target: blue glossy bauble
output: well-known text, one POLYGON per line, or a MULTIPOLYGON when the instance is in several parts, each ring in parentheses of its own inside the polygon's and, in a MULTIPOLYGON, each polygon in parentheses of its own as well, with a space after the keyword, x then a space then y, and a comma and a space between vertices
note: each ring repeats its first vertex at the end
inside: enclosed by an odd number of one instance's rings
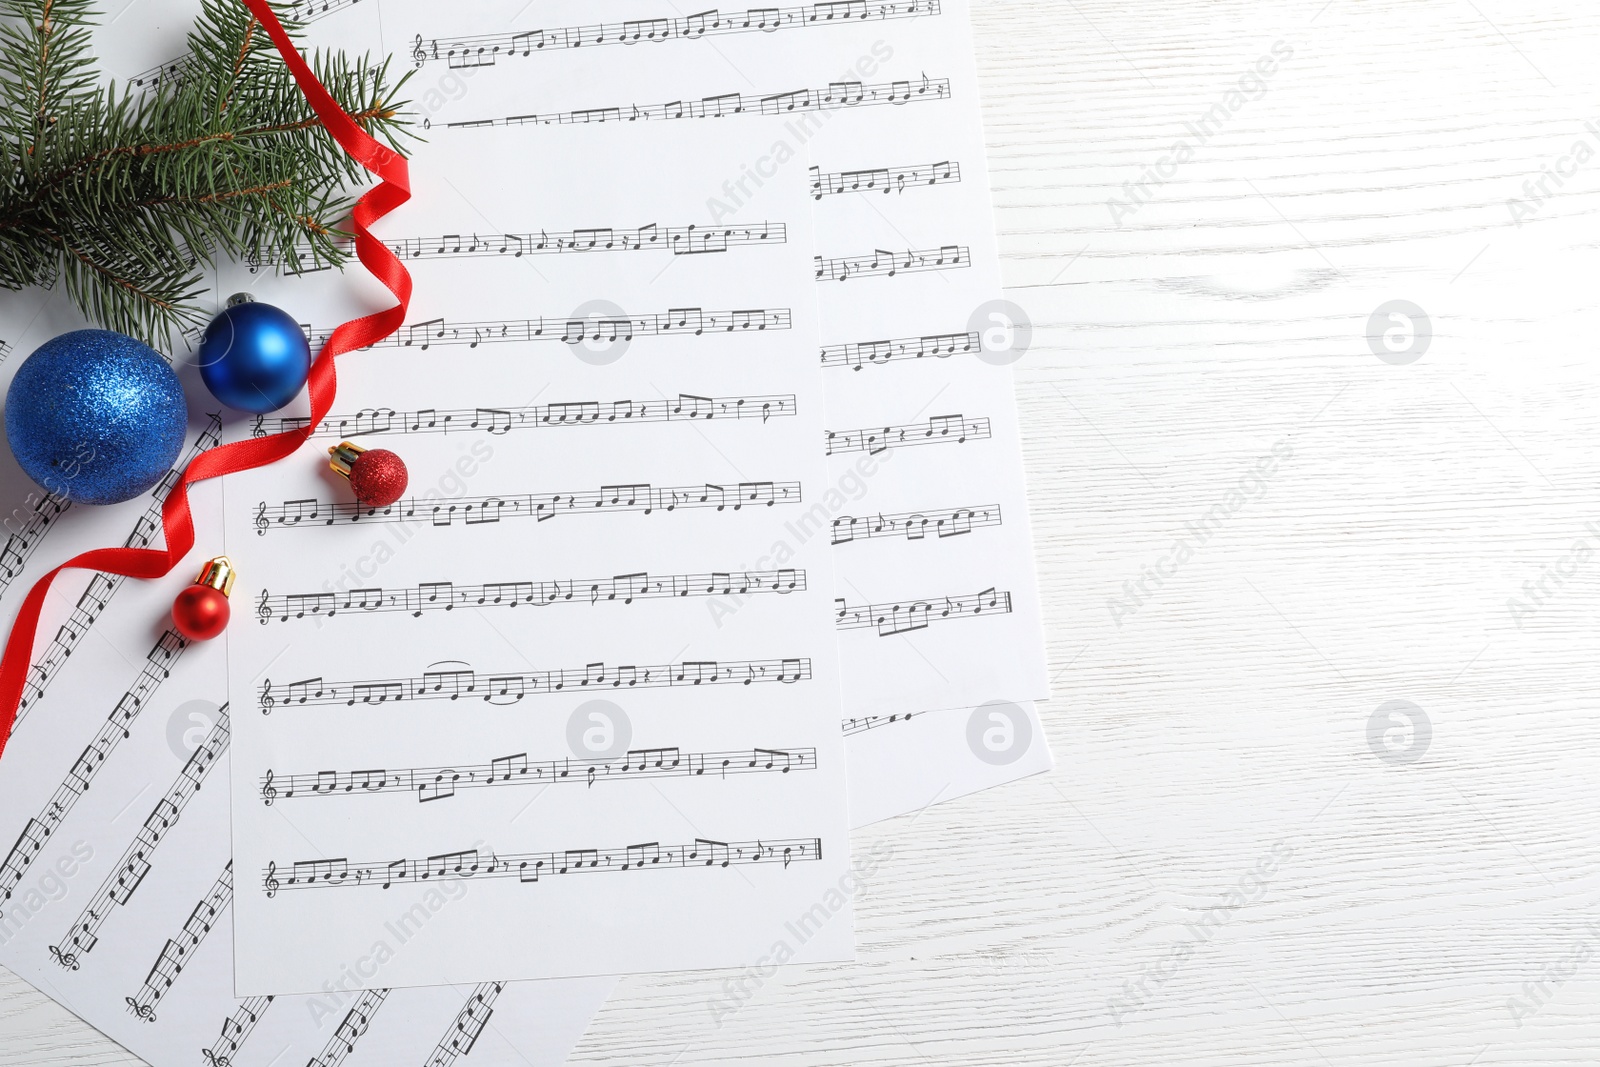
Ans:
POLYGON ((294 319, 280 309, 267 304, 248 301, 229 306, 210 323, 199 346, 198 360, 202 379, 212 394, 228 407, 263 415, 286 405, 300 393, 310 372, 311 354, 306 336, 294 319))
POLYGON ((25 473, 44 488, 82 504, 111 504, 133 499, 152 487, 176 463, 185 437, 187 420, 184 392, 174 371, 154 350, 137 340, 111 331, 92 329, 69 332, 50 340, 32 353, 16 372, 5 397, 5 429, 12 452, 25 473))

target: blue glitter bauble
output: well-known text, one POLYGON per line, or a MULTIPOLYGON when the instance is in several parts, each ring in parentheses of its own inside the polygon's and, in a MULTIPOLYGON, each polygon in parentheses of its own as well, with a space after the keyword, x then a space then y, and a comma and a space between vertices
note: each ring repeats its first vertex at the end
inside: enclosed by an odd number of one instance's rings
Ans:
POLYGON ((183 391, 175 372, 154 350, 137 340, 111 331, 91 329, 65 333, 37 348, 18 369, 8 389, 5 406, 5 432, 15 458, 26 474, 46 489, 83 504, 111 504, 133 499, 149 489, 175 464, 186 435, 187 414, 183 391))
POLYGON ((309 374, 311 356, 306 336, 294 319, 281 310, 268 304, 246 301, 226 308, 210 323, 199 346, 199 363, 202 379, 212 394, 226 406, 257 414, 265 414, 285 406, 299 394, 309 374))

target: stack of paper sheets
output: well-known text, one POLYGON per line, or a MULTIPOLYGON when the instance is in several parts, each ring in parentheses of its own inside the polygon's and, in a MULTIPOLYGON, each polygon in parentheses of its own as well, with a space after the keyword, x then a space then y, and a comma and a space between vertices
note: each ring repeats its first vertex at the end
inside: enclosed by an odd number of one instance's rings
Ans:
MULTIPOLYGON (((411 154, 415 199, 382 224, 417 283, 406 329, 340 361, 338 402, 297 456, 197 493, 200 551, 231 556, 240 572, 227 638, 192 646, 167 628, 166 606, 191 573, 150 584, 76 573, 57 583, 0 787, 7 851, 0 866, 0 961, 155 1065, 561 1063, 620 973, 852 958, 850 828, 1045 770, 1051 761, 1034 707, 1047 686, 1010 369, 1029 333, 1001 294, 968 15, 961 0, 858 0, 688 15, 653 0, 594 5, 487 3, 452 10, 418 0, 335 1, 304 7, 307 44, 384 54, 409 67, 422 139, 411 154), (408 496, 387 509, 358 508, 325 457, 343 439, 400 452, 411 471, 408 496)), ((75 550, 158 537, 160 497, 97 511, 38 496, 12 471, 0 604, 9 616, 34 578, 75 550)), ((222 270, 216 292, 248 291, 305 321, 315 347, 335 324, 385 303, 371 280, 299 259, 222 270)), ((180 78, 184 4, 167 0, 160 22, 103 35, 103 62, 124 78, 180 78)), ((305 424, 304 400, 266 418, 218 415, 189 366, 191 451, 305 424)), ((72 323, 58 296, 25 293, 0 308, 6 378, 25 353, 72 323)))

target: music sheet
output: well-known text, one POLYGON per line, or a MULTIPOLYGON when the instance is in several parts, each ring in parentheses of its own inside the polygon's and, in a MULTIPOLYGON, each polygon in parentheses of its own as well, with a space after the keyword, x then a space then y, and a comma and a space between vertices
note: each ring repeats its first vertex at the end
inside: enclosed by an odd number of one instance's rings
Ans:
MULTIPOLYGON (((234 873, 230 852, 227 788, 231 709, 226 706, 224 647, 187 644, 167 627, 171 598, 192 576, 187 569, 155 583, 73 571, 58 581, 47 603, 24 703, 0 776, 3 857, 0 861, 0 963, 153 1065, 236 1067, 420 1064, 448 1067, 470 1054, 466 1067, 561 1064, 614 984, 611 979, 366 991, 360 985, 385 979, 384 962, 435 916, 428 908, 394 909, 383 932, 363 951, 329 970, 313 996, 234 997, 231 934, 234 873)), ((166 482, 149 495, 113 508, 80 508, 40 493, 8 462, 0 480, 0 498, 10 502, 0 554, 0 601, 8 619, 33 581, 66 555, 108 543, 147 544, 156 531, 166 482)), ((18 294, 0 304, 7 339, 25 351, 76 323, 57 297, 38 315, 39 294, 18 294)), ((193 494, 201 544, 221 541, 218 489, 207 484, 193 494)), ((197 412, 183 460, 216 443, 219 423, 197 412)), ((13 353, 0 367, 7 379, 18 361, 13 353)), ((454 892, 440 895, 440 908, 456 904, 454 892)))
MULTIPOLYGON (((226 481, 227 543, 242 571, 234 593, 260 620, 229 630, 230 695, 235 707, 234 847, 239 877, 236 974, 240 993, 308 991, 334 963, 369 945, 387 914, 458 882, 471 888, 389 964, 391 986, 736 965, 765 951, 848 870, 847 813, 828 546, 787 544, 784 527, 824 490, 823 421, 804 175, 770 187, 734 220, 708 227, 701 190, 746 157, 755 142, 732 128, 609 125, 433 132, 412 156, 417 198, 385 225, 416 279, 415 321, 390 342, 341 360, 339 402, 295 458, 226 481), (407 495, 387 508, 360 507, 327 466, 326 449, 344 438, 401 451, 412 473, 407 495), (706 602, 736 599, 737 617, 719 618, 706 602)), ((313 332, 340 319, 337 286, 257 273, 253 293, 310 317, 313 332)), ((854 948, 848 907, 840 907, 795 953, 807 961, 846 959, 854 948)), ((292 407, 249 428, 265 434, 296 423, 292 407)))

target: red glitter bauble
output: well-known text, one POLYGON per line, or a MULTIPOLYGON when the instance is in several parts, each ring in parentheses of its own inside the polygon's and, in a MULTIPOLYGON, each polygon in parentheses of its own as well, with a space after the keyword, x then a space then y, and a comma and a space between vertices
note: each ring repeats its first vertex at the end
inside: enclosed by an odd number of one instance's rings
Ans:
POLYGON ((384 507, 393 503, 403 495, 408 485, 408 472, 403 460, 394 452, 383 449, 363 451, 351 466, 349 480, 357 500, 366 507, 384 507))
POLYGON ((184 637, 196 641, 210 640, 221 634, 226 627, 230 617, 229 598, 218 589, 197 583, 189 586, 179 593, 173 603, 172 615, 175 626, 184 637))

